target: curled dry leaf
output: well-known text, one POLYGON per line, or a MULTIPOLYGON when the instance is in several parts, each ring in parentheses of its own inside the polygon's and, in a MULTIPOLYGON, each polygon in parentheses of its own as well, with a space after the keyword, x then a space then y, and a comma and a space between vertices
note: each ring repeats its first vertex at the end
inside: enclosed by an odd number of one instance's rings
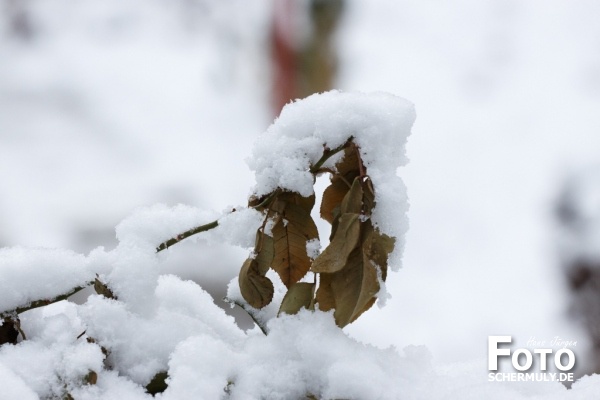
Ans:
POLYGON ((324 191, 320 208, 320 214, 322 218, 332 224, 334 219, 335 210, 340 208, 342 201, 350 189, 353 182, 359 174, 358 170, 353 170, 344 175, 333 175, 331 178, 331 183, 324 191))
POLYGON ((394 239, 377 231, 368 220, 360 224, 361 234, 360 244, 349 255, 346 263, 343 268, 332 273, 320 273, 320 285, 316 293, 316 299, 320 309, 325 311, 335 309, 334 316, 338 326, 343 327, 352 322, 373 305, 380 288, 377 269, 381 269, 381 279, 385 281, 387 274, 387 261, 389 254, 394 249, 394 239))
POLYGON ((355 178, 349 191, 344 197, 342 201, 340 210, 341 214, 350 213, 360 214, 363 207, 363 189, 362 187, 363 183, 359 177, 355 178))
POLYGON ((97 294, 102 295, 107 298, 113 299, 117 299, 113 293, 107 285, 100 281, 98 277, 96 277, 94 281, 94 290, 95 290, 97 294))
POLYGON ((320 284, 316 294, 316 300, 323 311, 334 309, 334 315, 337 325, 342 327, 352 322, 373 305, 380 288, 378 270, 381 269, 381 279, 385 280, 387 273, 387 257, 394 247, 394 239, 380 233, 374 228, 370 220, 362 220, 361 216, 370 216, 375 205, 372 183, 368 178, 355 177, 351 187, 342 199, 339 209, 335 208, 333 212, 332 237, 331 243, 315 261, 312 267, 313 272, 320 273, 320 284))
POLYGON ((291 286, 282 301, 278 315, 282 313, 290 314, 295 314, 303 308, 312 309, 314 306, 314 300, 315 283, 297 282, 291 286))
POLYGON ((349 188, 347 184, 338 175, 331 178, 331 183, 324 191, 320 209, 320 214, 322 218, 331 224, 333 224, 334 218, 334 211, 337 207, 339 209, 341 203, 349 188))
POLYGON ((274 251, 273 238, 264 233, 263 229, 258 229, 256 234, 255 247, 255 255, 254 259, 250 258, 246 260, 242 267, 238 278, 242 295, 248 304, 255 308, 261 308, 270 303, 273 297, 274 289, 272 282, 265 276, 269 269, 274 256, 274 251))
POLYGON ((344 176, 350 172, 355 171, 358 176, 360 163, 358 157, 358 153, 355 145, 351 144, 345 148, 343 152, 343 156, 340 161, 337 162, 335 166, 338 175, 344 176))
POLYGON ((330 243, 326 248, 314 261, 311 270, 317 273, 331 273, 339 271, 347 264, 349 255, 357 245, 360 238, 361 224, 358 214, 353 214, 347 213, 340 216, 335 235, 330 243))
POLYGON ((273 297, 274 289, 272 282, 266 277, 259 272, 259 265, 255 259, 248 258, 244 263, 241 269, 238 279, 242 296, 250 306, 258 309, 263 307, 270 303, 273 297))
POLYGON ((280 192, 276 197, 271 208, 275 212, 282 213, 288 204, 294 204, 300 207, 308 213, 310 214, 315 203, 316 196, 313 194, 307 197, 304 197, 297 193, 293 192, 280 192))
POLYGON ((324 191, 320 209, 320 214, 322 218, 332 224, 334 224, 335 214, 335 209, 341 205, 342 201, 348 192, 355 178, 360 175, 359 164, 356 150, 353 146, 349 146, 344 150, 343 157, 335 166, 336 171, 332 171, 331 183, 324 191))
POLYGON ((361 248, 357 248, 350 254, 347 265, 341 270, 332 274, 322 273, 319 289, 317 290, 316 297, 320 309, 324 311, 334 308, 334 316, 338 326, 343 327, 352 322, 372 305, 380 288, 378 280, 376 267, 366 258, 361 248))
POLYGON ((268 271, 272 263, 274 256, 274 239, 263 232, 259 229, 257 232, 256 237, 255 251, 256 255, 255 259, 258 265, 258 270, 260 274, 264 276, 268 271))
POLYGON ((395 244, 395 240, 394 238, 381 233, 369 223, 365 227, 365 231, 363 245, 363 249, 366 257, 374 264, 381 269, 382 278, 385 282, 387 276, 388 258, 389 254, 393 251, 395 244))

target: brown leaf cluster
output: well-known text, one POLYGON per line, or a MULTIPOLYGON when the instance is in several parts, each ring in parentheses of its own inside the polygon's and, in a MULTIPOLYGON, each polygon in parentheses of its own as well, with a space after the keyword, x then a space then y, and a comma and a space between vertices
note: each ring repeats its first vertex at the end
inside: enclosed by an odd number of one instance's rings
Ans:
POLYGON ((317 228, 310 214, 315 202, 314 196, 303 197, 296 193, 276 191, 259 199, 251 199, 248 205, 256 207, 265 214, 265 223, 257 232, 254 258, 247 259, 242 268, 239 279, 241 291, 244 298, 252 307, 261 308, 270 303, 273 296, 273 283, 265 276, 270 267, 276 271, 288 290, 281 304, 279 313, 294 314, 303 308, 314 309, 316 304, 321 311, 333 310, 336 323, 342 327, 352 322, 372 306, 380 289, 380 280, 385 280, 387 273, 387 259, 394 246, 394 239, 379 232, 370 219, 375 203, 375 191, 360 157, 358 147, 351 142, 343 149, 344 155, 331 172, 330 184, 324 191, 320 209, 320 216, 333 225, 329 245, 314 261, 309 258, 306 248, 307 241, 318 239, 317 228), (299 282, 310 271, 319 276, 319 283, 299 282), (272 236, 266 234, 265 229, 268 220, 273 221, 272 236))

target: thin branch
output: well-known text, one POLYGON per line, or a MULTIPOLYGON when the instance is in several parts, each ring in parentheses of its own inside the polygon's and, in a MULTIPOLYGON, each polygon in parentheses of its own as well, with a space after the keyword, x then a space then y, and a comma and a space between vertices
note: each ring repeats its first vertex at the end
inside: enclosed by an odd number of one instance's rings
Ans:
POLYGON ((189 230, 180 234, 175 237, 168 240, 162 243, 156 248, 156 253, 166 249, 182 240, 187 238, 198 233, 207 231, 216 228, 218 225, 218 219, 209 223, 189 230))
POLYGON ((22 340, 27 340, 27 338, 24 332, 21 327, 20 320, 18 317, 17 319, 13 321, 13 324, 17 330, 21 335, 22 336, 22 340))
MULTIPOLYGON (((219 219, 211 222, 204 225, 193 228, 174 237, 160 244, 156 249, 157 253, 168 248, 173 245, 193 235, 213 229, 217 227, 219 219)), ((250 207, 253 208, 260 208, 270 203, 273 199, 279 192, 279 190, 276 190, 270 194, 260 203, 250 207)), ((238 211, 233 208, 232 213, 238 211)))
POLYGON ((247 313, 254 322, 260 329, 264 334, 267 337, 268 333, 266 326, 261 323, 252 312, 252 310, 247 309, 243 303, 239 302, 225 297, 223 300, 228 303, 237 305, 238 306, 247 313))
MULTIPOLYGON (((45 306, 64 300, 88 287, 93 286, 95 282, 91 281, 81 286, 76 287, 65 293, 50 299, 43 299, 34 301, 25 306, 19 307, 9 311, 0 311, 0 317, 15 315, 37 308, 45 306)), ((198 233, 207 231, 216 228, 219 220, 216 220, 204 225, 193 228, 174 237, 162 243, 156 248, 156 253, 166 249, 175 244, 189 237, 198 233)), ((259 204, 251 207, 254 208, 260 208, 271 202, 280 191, 281 190, 276 190, 270 194, 259 204)), ((337 149, 329 153, 329 157, 340 150, 337 149)), ((321 164, 327 159, 323 159, 321 164)), ((234 208, 232 212, 236 211, 234 208)), ((263 327, 260 328, 264 331, 263 327)))
POLYGON ((350 137, 345 143, 338 147, 332 150, 328 149, 325 150, 323 156, 311 167, 309 171, 314 174, 317 173, 325 162, 334 155, 342 151, 352 143, 353 137, 350 137))
POLYGON ((359 148, 355 143, 354 146, 353 146, 356 152, 359 166, 359 176, 362 178, 366 176, 366 170, 363 164, 359 148))
POLYGON ((1 312, 0 315, 9 315, 14 313, 19 314, 29 310, 41 307, 64 300, 73 295, 93 284, 93 282, 89 282, 85 285, 79 286, 64 294, 55 297, 50 299, 46 299, 38 300, 31 302, 28 306, 19 307, 13 310, 1 312))

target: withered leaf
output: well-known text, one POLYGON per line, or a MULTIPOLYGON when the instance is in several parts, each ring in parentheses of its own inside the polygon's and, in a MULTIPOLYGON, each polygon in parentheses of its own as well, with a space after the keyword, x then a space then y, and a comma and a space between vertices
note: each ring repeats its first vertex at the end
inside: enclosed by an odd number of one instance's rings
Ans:
POLYGON ((329 238, 330 242, 332 241, 336 234, 338 228, 339 222, 341 215, 340 208, 339 206, 334 209, 333 214, 334 219, 332 224, 330 236, 329 238))
POLYGON ((380 287, 377 277, 377 269, 365 256, 360 246, 349 255, 347 265, 338 272, 320 274, 321 282, 316 294, 316 300, 319 305, 319 309, 324 310, 335 308, 334 315, 337 325, 343 327, 352 322, 357 318, 373 304, 380 287))
POLYGON ((259 272, 259 266, 256 260, 249 258, 244 263, 241 269, 238 279, 242 296, 250 306, 258 309, 263 307, 270 303, 273 297, 274 289, 272 282, 266 277, 259 272))
POLYGON ((333 224, 334 218, 334 210, 340 207, 344 198, 348 192, 353 182, 359 174, 359 169, 354 170, 350 170, 343 175, 339 174, 332 175, 331 179, 331 183, 324 191, 320 209, 320 214, 323 219, 333 224))
POLYGON ((337 275, 334 273, 330 274, 322 273, 318 276, 320 277, 319 286, 316 292, 315 296, 315 300, 318 305, 320 311, 328 311, 332 309, 335 309, 336 305, 334 294, 331 285, 332 281, 336 279, 335 276, 337 275))
POLYGON ((315 283, 297 282, 291 286, 282 301, 278 315, 282 313, 290 314, 296 314, 300 309, 305 308, 310 309, 313 302, 315 283))
POLYGON ((300 207, 304 210, 309 214, 314 206, 316 198, 314 194, 307 197, 302 197, 299 193, 293 192, 283 192, 278 194, 272 206, 272 210, 279 213, 283 213, 288 204, 293 204, 300 207))
POLYGON ((365 215, 370 216, 375 205, 375 195, 374 190, 371 179, 367 179, 362 182, 363 196, 363 208, 365 215))
POLYGON ((387 273, 387 263, 389 255, 393 250, 395 245, 395 240, 394 238, 381 233, 369 223, 365 225, 365 231, 363 243, 363 250, 367 258, 377 266, 381 268, 382 278, 385 281, 387 273))
POLYGON ((332 240, 326 248, 314 261, 311 268, 313 272, 321 273, 325 272, 330 273, 336 272, 344 268, 348 261, 348 257, 357 245, 360 239, 361 223, 358 214, 353 214, 347 213, 342 215, 339 219, 338 225, 332 240))
POLYGON ((258 265, 258 272, 264 276, 268 271, 272 263, 274 256, 274 242, 273 238, 269 236, 259 229, 257 232, 256 237, 255 249, 256 255, 255 259, 258 265))
POLYGON ((116 298, 113 293, 108 287, 107 285, 100 281, 98 277, 96 277, 94 283, 94 289, 96 293, 102 295, 107 298, 114 299, 116 298))
POLYGON ((338 176, 334 176, 331 180, 331 184, 327 187, 323 193, 323 196, 320 208, 320 214, 322 218, 332 224, 334 220, 334 210, 336 207, 340 207, 342 201, 349 189, 347 184, 338 176))
POLYGON ((307 253, 306 246, 306 242, 318 238, 318 233, 317 228, 310 214, 306 209, 299 205, 288 202, 280 213, 280 217, 272 229, 273 235, 275 256, 271 266, 279 275, 282 281, 288 288, 293 284, 299 281, 310 269, 311 261, 307 253))
POLYGON ((89 373, 84 376, 84 383, 88 385, 95 385, 97 382, 98 376, 96 372, 91 370, 90 369, 89 373))
POLYGON ((337 162, 335 166, 338 174, 344 176, 351 171, 355 171, 358 176, 359 164, 358 160, 358 156, 355 145, 350 145, 343 150, 343 156, 340 161, 337 162))
POLYGON ((258 197, 254 195, 250 196, 248 200, 248 207, 251 208, 255 208, 259 211, 263 211, 266 207, 264 205, 260 205, 273 193, 269 193, 260 197, 258 197))
POLYGON ((341 214, 350 213, 360 214, 362 208, 363 202, 363 192, 361 178, 355 178, 349 191, 345 196, 341 204, 341 214))

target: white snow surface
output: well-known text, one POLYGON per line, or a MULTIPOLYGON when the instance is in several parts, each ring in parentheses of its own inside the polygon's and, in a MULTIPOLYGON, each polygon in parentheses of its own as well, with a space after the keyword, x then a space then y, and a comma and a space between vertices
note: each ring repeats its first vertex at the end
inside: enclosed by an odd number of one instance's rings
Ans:
MULTIPOLYGON (((93 294, 81 306, 65 301, 21 313, 21 325, 28 338, 15 345, 7 344, 0 348, 0 385, 10 385, 11 396, 22 398, 59 398, 69 391, 76 399, 151 398, 144 388, 158 372, 167 371, 169 387, 157 398, 170 399, 287 399, 313 395, 318 398, 375 399, 424 398, 431 399, 472 396, 486 379, 485 363, 472 364, 457 371, 435 367, 426 347, 409 346, 399 353, 394 347, 382 349, 352 339, 335 325, 332 313, 305 310, 296 315, 276 317, 277 309, 285 290, 271 270, 269 276, 277 285, 275 300, 263 310, 251 310, 266 329, 267 335, 255 328, 244 333, 198 284, 161 272, 161 267, 176 249, 156 254, 156 244, 183 230, 189 229, 208 216, 193 207, 181 206, 169 207, 160 204, 138 210, 116 227, 119 246, 113 250, 95 249, 87 257, 66 251, 17 248, 3 249, 0 253, 4 289, 2 293, 3 307, 9 307, 32 301, 38 292, 44 297, 58 295, 68 287, 89 279, 95 268, 117 297, 117 301, 93 294), (97 374, 97 384, 83 384, 91 370, 97 374), (109 352, 104 361, 103 348, 109 352)), ((346 95, 334 92, 290 104, 297 115, 314 113, 316 102, 332 113, 338 106, 359 115, 364 104, 368 115, 380 109, 379 123, 368 123, 369 118, 357 118, 370 136, 360 136, 361 129, 342 118, 344 130, 335 125, 328 126, 327 145, 339 145, 347 139, 347 129, 354 132, 365 156, 369 156, 369 171, 376 171, 375 186, 395 178, 395 168, 385 150, 402 155, 402 147, 392 146, 379 129, 390 135, 403 126, 408 131, 414 114, 411 106, 395 108, 409 104, 389 95, 346 95), (369 147, 369 137, 389 144, 380 148, 369 147), (396 122, 384 124, 384 115, 396 122), (374 152, 383 156, 381 166, 374 152)), ((559 383, 528 386, 497 383, 497 390, 480 392, 492 399, 543 397, 547 399, 564 399, 566 389, 559 383)), ((239 233, 254 234, 261 222, 254 210, 242 209, 224 216, 224 226, 234 230, 232 244, 252 247, 252 241, 239 233)), ((323 137, 316 141, 311 133, 306 141, 297 133, 291 136, 307 145, 305 152, 298 143, 287 148, 301 158, 323 147, 323 137)), ((600 377, 596 376, 575 384, 569 395, 585 399, 591 387, 600 387, 600 377)), ((388 192, 378 195, 378 203, 399 203, 400 210, 406 210, 405 197, 386 199, 388 192)), ((242 302, 236 280, 230 284, 228 296, 233 300, 242 302)), ((280 175, 294 176, 299 170, 291 167, 280 175)), ((286 128, 292 132, 301 132, 290 121, 286 128)), ((289 190, 302 190, 301 186, 291 185, 289 190)), ((206 234, 223 237, 217 230, 206 234)), ((272 139, 273 126, 265 136, 272 139)), ((297 160, 298 167, 309 165, 297 160)), ((277 182, 292 182, 284 178, 277 182)))
MULTIPOLYGON (((311 394, 321 397, 370 398, 395 398, 398 387, 390 370, 400 370, 404 361, 392 350, 383 351, 359 345, 336 327, 331 314, 305 312, 295 317, 275 318, 286 288, 270 272, 270 278, 277 283, 277 295, 271 305, 262 310, 251 310, 270 334, 265 337, 258 328, 244 333, 198 284, 160 272, 173 249, 157 254, 156 245, 215 217, 194 207, 157 205, 138 209, 116 227, 119 244, 114 250, 95 249, 87 257, 66 251, 17 248, 5 248, 0 251, 0 269, 3 279, 2 305, 5 311, 38 299, 52 298, 92 279, 95 273, 109 286, 118 300, 92 295, 81 305, 64 302, 22 313, 22 327, 28 338, 15 346, 7 344, 0 349, 0 362, 12 371, 5 380, 22 379, 25 387, 46 398, 72 392, 79 398, 109 398, 119 391, 144 396, 144 388, 158 372, 168 371, 172 384, 162 396, 166 398, 219 398, 228 390, 231 399, 264 398, 283 399, 311 394), (82 385, 83 379, 91 370, 98 374, 98 385, 82 385), (108 351, 107 361, 103 363, 102 347, 108 351), (366 373, 370 378, 362 382, 358 379, 366 373), (347 386, 347 378, 356 383, 347 386)), ((403 146, 414 118, 412 104, 391 95, 330 92, 288 105, 278 120, 258 142, 253 156, 261 165, 278 163, 276 154, 288 163, 288 168, 278 168, 277 184, 305 195, 312 187, 303 187, 294 177, 307 172, 306 154, 312 154, 311 162, 316 162, 324 146, 336 147, 348 140, 350 131, 360 147, 376 186, 395 185, 395 169, 403 160, 403 146), (262 141, 273 146, 274 153, 260 154, 262 141), (326 116, 337 111, 338 117, 328 122, 326 116), (281 125, 288 127, 284 132, 277 131, 281 125)), ((253 209, 238 208, 219 219, 217 228, 203 234, 208 240, 251 248, 256 230, 262 222, 261 214, 253 209)), ((401 218, 407 207, 405 194, 388 198, 378 194, 378 204, 393 205, 401 218)), ((258 195, 265 187, 266 167, 257 171, 258 195)), ((233 280, 228 294, 232 300, 243 302, 233 280)))
POLYGON ((94 277, 93 272, 87 268, 85 257, 68 250, 46 249, 28 249, 19 247, 13 248, 0 248, 0 313, 24 306, 35 300, 50 299, 59 295, 65 293, 78 286, 84 285, 94 277))
MULTIPOLYGON (((366 91, 385 90, 414 100, 420 114, 407 148, 412 162, 399 172, 409 187, 411 228, 402 272, 390 275, 386 284, 394 297, 383 310, 373 308, 345 331, 362 342, 406 350, 394 359, 423 360, 426 352, 406 345, 425 343, 433 355, 431 380, 426 363, 409 363, 410 382, 398 379, 399 398, 597 399, 598 376, 584 377, 569 390, 552 383, 487 383, 483 343, 488 335, 501 332, 526 340, 531 335, 578 339, 577 364, 586 360, 585 337, 565 314, 565 298, 547 222, 560 177, 574 166, 599 160, 600 92, 598 44, 600 7, 596 1, 544 0, 458 0, 441 3, 417 1, 380 2, 349 0, 341 35, 340 89, 366 91)), ((253 178, 242 162, 255 135, 266 127, 264 63, 266 52, 256 52, 257 43, 263 44, 269 2, 217 0, 174 1, 114 0, 96 1, 34 0, 25 2, 3 1, 3 10, 29 9, 34 28, 32 41, 11 38, 9 18, 0 17, 0 177, 5 190, 1 199, 1 244, 74 248, 84 253, 100 243, 112 249, 114 226, 140 204, 184 202, 222 211, 223 205, 244 200, 253 178)), ((98 348, 72 344, 86 327, 81 306, 63 302, 20 315, 29 340, 0 350, 0 397, 24 399, 46 398, 66 380, 100 364, 98 348)), ((186 261, 186 242, 155 256, 143 229, 140 249, 120 253, 99 248, 86 257, 75 254, 63 257, 74 265, 84 257, 81 279, 87 280, 93 271, 115 284, 142 271, 151 274, 139 288, 143 301, 123 298, 125 321, 137 324, 169 320, 156 311, 176 312, 159 298, 160 276, 175 269, 179 275, 193 275, 200 265, 218 266, 208 274, 229 281, 239 266, 230 247, 198 244, 196 257, 186 261), (125 277, 128 265, 136 271, 125 277)), ((173 378, 167 395, 173 398, 201 398, 216 393, 231 365, 225 361, 234 345, 213 339, 210 333, 200 332, 176 346, 167 363, 173 378), (196 355, 221 358, 214 366, 215 385, 198 373, 208 367, 196 355)), ((72 388, 75 399, 149 399, 131 375, 102 369, 97 385, 72 388)), ((355 381, 345 383, 361 394, 372 392, 355 381)), ((168 276, 183 293, 191 284, 168 276)), ((354 339, 339 342, 340 348, 356 350, 354 339)), ((331 325, 322 318, 315 329, 324 333, 331 325)), ((59 278, 47 278, 56 285, 47 294, 57 293, 59 278)), ((103 310, 109 309, 102 299, 92 298, 103 310)), ((246 339, 259 332, 236 332, 246 339)), ((373 357, 384 358, 381 352, 370 347, 373 357)), ((187 227, 209 221, 186 221, 187 227)), ((124 285, 123 296, 135 287, 124 285)))

